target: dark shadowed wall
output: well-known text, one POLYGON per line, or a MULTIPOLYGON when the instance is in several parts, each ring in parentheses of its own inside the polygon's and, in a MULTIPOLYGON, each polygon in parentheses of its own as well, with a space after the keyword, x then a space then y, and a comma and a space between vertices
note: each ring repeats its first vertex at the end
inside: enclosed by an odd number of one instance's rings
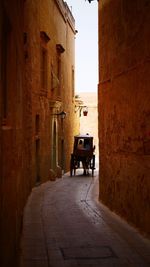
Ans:
POLYGON ((150 86, 149 82, 150 76, 150 1, 144 0, 137 0, 133 1, 127 0, 101 0, 99 3, 99 101, 99 130, 100 152, 100 198, 104 203, 142 231, 149 234, 150 228, 149 222, 150 220, 150 125, 150 86))

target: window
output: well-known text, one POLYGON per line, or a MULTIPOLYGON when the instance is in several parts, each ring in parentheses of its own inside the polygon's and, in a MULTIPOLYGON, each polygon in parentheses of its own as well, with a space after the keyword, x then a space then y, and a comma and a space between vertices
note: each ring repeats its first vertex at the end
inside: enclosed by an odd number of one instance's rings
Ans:
POLYGON ((57 78, 59 82, 58 85, 58 90, 57 93, 59 97, 61 93, 61 55, 58 51, 57 49, 57 78))
POLYGON ((41 78, 41 90, 47 91, 47 50, 45 48, 41 47, 41 76, 40 74, 41 78))
POLYGON ((47 79, 48 63, 48 59, 47 44, 50 40, 49 36, 43 31, 40 32, 41 43, 40 60, 40 76, 41 86, 41 90, 42 94, 46 95, 47 93, 47 79))
POLYGON ((61 44, 56 44, 57 57, 56 61, 57 59, 57 78, 59 82, 57 89, 57 96, 60 97, 61 95, 61 86, 62 88, 61 79, 62 72, 61 63, 62 65, 61 60, 61 54, 64 53, 65 50, 61 44))

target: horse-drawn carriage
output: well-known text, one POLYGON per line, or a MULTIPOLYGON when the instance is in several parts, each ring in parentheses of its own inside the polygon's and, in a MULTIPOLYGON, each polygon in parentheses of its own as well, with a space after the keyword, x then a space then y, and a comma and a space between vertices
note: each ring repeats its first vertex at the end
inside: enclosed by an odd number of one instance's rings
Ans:
POLYGON ((87 134, 85 135, 78 135, 74 137, 74 142, 73 153, 71 154, 70 165, 70 176, 71 176, 76 174, 76 169, 81 168, 80 166, 82 162, 83 171, 84 170, 83 174, 85 175, 89 174, 89 171, 91 168, 92 172, 92 176, 94 176, 95 162, 95 157, 94 152, 95 146, 93 146, 93 138, 94 137, 87 134))

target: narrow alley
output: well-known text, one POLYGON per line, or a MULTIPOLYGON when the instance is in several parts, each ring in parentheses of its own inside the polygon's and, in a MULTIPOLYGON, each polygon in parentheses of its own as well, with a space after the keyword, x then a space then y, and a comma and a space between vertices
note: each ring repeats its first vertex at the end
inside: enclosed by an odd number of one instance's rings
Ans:
POLYGON ((90 176, 81 176, 78 170, 77 177, 71 177, 67 174, 53 182, 47 182, 37 187, 33 188, 32 193, 29 198, 25 209, 24 226, 23 233, 22 246, 21 267, 99 267, 104 266, 108 267, 117 266, 127 267, 131 266, 138 267, 148 267, 150 263, 150 242, 139 235, 137 231, 131 227, 116 215, 108 210, 105 206, 98 202, 98 177, 96 172, 94 177, 90 176))
POLYGON ((150 267, 150 78, 150 0, 28 0, 0 0, 0 267, 150 267), (86 176, 81 176, 79 171, 73 176, 81 162, 85 173, 92 169, 92 175, 86 176), (82 140, 74 146, 76 137, 82 140), (76 153, 75 148, 81 149, 80 153, 76 153), (82 141, 90 138, 90 143, 82 141), (98 165, 95 172, 95 161, 98 165), (92 64, 96 55, 96 62, 92 64), (80 66, 85 66, 81 71, 80 66), (91 77, 94 83, 90 83, 91 77))

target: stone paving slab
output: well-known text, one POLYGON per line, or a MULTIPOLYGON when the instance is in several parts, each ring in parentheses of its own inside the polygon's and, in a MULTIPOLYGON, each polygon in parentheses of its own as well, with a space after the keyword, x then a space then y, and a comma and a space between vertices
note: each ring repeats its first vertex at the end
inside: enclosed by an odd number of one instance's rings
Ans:
POLYGON ((67 174, 61 179, 51 182, 47 182, 33 189, 26 206, 24 214, 24 224, 21 248, 22 248, 20 267, 24 267, 100 267, 146 267, 150 266, 150 241, 142 237, 136 230, 131 227, 116 215, 110 211, 98 201, 98 178, 96 174, 94 177, 89 176, 85 177, 77 173, 76 177, 71 177, 67 174))

